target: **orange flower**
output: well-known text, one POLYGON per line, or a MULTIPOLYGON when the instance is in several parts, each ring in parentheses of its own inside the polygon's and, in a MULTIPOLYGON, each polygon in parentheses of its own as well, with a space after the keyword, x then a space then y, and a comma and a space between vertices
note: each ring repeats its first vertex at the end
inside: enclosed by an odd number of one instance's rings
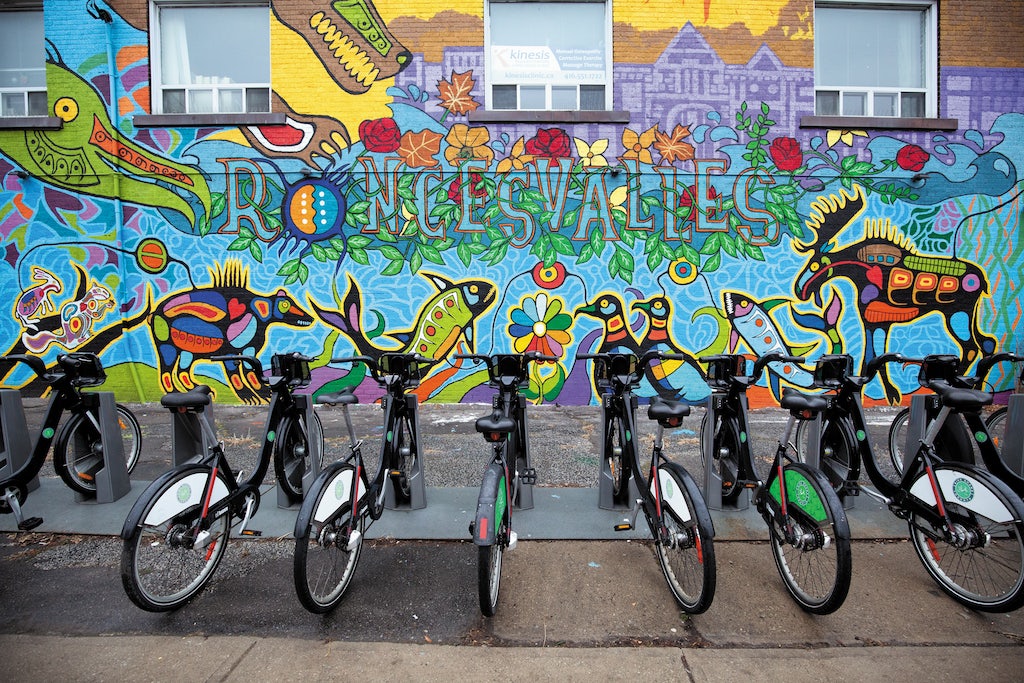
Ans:
POLYGON ((686 161, 694 158, 695 150, 693 146, 683 140, 691 134, 689 128, 677 124, 670 135, 655 130, 655 139, 654 146, 661 155, 664 163, 671 164, 677 161, 686 161))
POLYGON ((441 134, 428 130, 424 130, 417 133, 407 132, 402 136, 400 145, 397 151, 408 167, 430 167, 437 166, 439 162, 435 157, 440 148, 441 134))
POLYGON ((446 160, 454 165, 461 165, 471 160, 484 161, 488 166, 494 158, 494 151, 486 144, 489 140, 489 130, 485 127, 470 128, 466 125, 460 123, 453 126, 445 138, 448 145, 444 153, 446 160))
POLYGON ((653 164, 653 159, 649 149, 655 140, 655 134, 657 130, 657 124, 646 131, 639 135, 631 129, 625 128, 622 135, 622 143, 625 150, 622 156, 623 159, 636 159, 643 163, 653 164))
POLYGON ((496 171, 499 174, 505 174, 511 171, 521 171, 525 169, 525 165, 533 161, 534 155, 525 154, 525 143, 522 136, 513 146, 508 157, 499 161, 496 171))
POLYGON ((453 114, 462 115, 479 108, 479 103, 472 98, 471 92, 475 84, 471 70, 460 74, 453 71, 450 82, 442 80, 437 83, 440 95, 440 106, 453 114))

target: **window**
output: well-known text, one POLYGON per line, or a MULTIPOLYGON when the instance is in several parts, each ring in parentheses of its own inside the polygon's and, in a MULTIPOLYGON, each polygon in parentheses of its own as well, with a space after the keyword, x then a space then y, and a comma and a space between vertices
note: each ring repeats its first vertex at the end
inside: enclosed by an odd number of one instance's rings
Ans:
POLYGON ((22 11, 0 11, 0 117, 46 116, 47 112, 44 30, 43 13, 41 7, 22 11))
POLYGON ((487 65, 487 108, 497 110, 609 110, 612 102, 611 65, 611 0, 583 0, 556 2, 517 2, 509 0, 489 0, 485 22, 487 65))
POLYGON ((159 2, 152 5, 151 24, 154 95, 153 109, 156 114, 208 114, 270 112, 270 11, 267 3, 242 3, 159 2))
POLYGON ((885 4, 843 1, 816 3, 814 21, 815 95, 817 116, 936 117, 936 3, 917 0, 891 0, 885 4))

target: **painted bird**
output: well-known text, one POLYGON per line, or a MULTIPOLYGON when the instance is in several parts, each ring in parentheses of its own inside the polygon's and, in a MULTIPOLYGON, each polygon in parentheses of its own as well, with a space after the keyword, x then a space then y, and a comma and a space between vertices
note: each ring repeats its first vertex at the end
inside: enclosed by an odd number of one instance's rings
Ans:
POLYGON ((645 367, 645 375, 661 397, 674 400, 683 400, 693 403, 705 400, 710 392, 705 376, 696 359, 687 351, 683 350, 671 336, 669 328, 672 317, 671 302, 661 293, 644 300, 634 302, 631 308, 642 312, 649 322, 646 333, 639 343, 640 354, 655 350, 665 353, 684 355, 685 359, 679 360, 664 359, 653 361, 645 367))

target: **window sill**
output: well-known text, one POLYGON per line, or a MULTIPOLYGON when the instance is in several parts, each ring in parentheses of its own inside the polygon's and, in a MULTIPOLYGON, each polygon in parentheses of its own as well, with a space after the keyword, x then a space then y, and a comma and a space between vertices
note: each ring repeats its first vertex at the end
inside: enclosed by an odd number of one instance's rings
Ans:
POLYGON ((958 119, 940 118, 907 118, 885 117, 833 116, 804 116, 800 118, 799 126, 803 128, 854 129, 886 129, 909 130, 945 131, 954 131, 959 128, 958 119))
POLYGON ((61 129, 63 122, 60 118, 51 116, 30 116, 26 117, 0 117, 0 129, 27 129, 50 130, 57 130, 61 129))
POLYGON ((630 111, 620 111, 532 110, 528 111, 512 110, 476 110, 466 113, 469 123, 555 123, 578 124, 589 123, 628 124, 630 120, 630 111))
POLYGON ((252 113, 250 114, 173 114, 151 115, 136 115, 133 119, 134 126, 140 128, 210 127, 229 126, 264 125, 285 125, 287 116, 283 113, 252 113))

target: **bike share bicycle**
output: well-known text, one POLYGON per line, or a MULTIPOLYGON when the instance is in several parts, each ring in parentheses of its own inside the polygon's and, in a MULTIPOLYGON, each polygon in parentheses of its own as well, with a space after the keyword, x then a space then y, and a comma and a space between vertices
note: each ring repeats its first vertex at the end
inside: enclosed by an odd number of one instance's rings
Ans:
POLYGON ((81 389, 104 384, 106 374, 98 357, 91 353, 76 352, 57 355, 56 364, 48 369, 40 357, 16 354, 0 357, 2 361, 24 363, 47 385, 50 396, 40 429, 30 446, 21 395, 17 390, 1 389, 3 427, 1 436, 3 451, 0 455, 0 514, 14 513, 18 529, 25 531, 38 527, 43 521, 40 517, 25 517, 22 508, 53 443, 53 465, 56 472, 67 486, 78 494, 104 502, 110 502, 124 495, 131 488, 127 477, 139 460, 141 449, 141 430, 133 412, 122 404, 113 404, 112 394, 83 393, 81 389), (60 420, 66 411, 72 416, 61 425, 60 420))
POLYGON ((705 497, 711 509, 739 508, 745 506, 744 491, 752 490, 756 509, 768 526, 770 543, 777 568, 789 594, 802 609, 813 614, 827 614, 839 609, 848 594, 852 572, 849 524, 841 502, 826 478, 819 470, 798 461, 789 440, 796 421, 807 419, 825 406, 825 399, 786 391, 780 405, 791 413, 778 444, 766 482, 760 479, 755 468, 749 440, 746 391, 756 383, 769 363, 799 363, 804 359, 773 353, 757 359, 749 376, 745 374, 746 358, 741 355, 727 354, 702 357, 700 361, 708 364, 707 381, 712 390, 702 432, 702 456, 705 468, 705 497))
POLYGON ((978 410, 993 399, 989 393, 950 385, 946 380, 933 378, 949 365, 934 367, 926 359, 908 359, 891 352, 872 359, 860 377, 853 374, 853 359, 845 353, 820 357, 815 368, 815 383, 831 393, 817 397, 826 404, 819 410, 820 422, 808 445, 808 460, 819 459, 834 488, 844 497, 863 492, 880 501, 898 518, 907 520, 912 543, 923 566, 945 593, 972 609, 994 612, 1012 611, 1024 604, 1024 503, 1012 489, 991 473, 967 463, 941 460, 935 447, 947 420, 973 415, 979 423, 978 410), (894 484, 881 471, 873 451, 860 397, 864 386, 870 382, 884 362, 921 362, 919 382, 939 395, 942 404, 936 417, 931 420, 912 457, 906 461, 903 476, 894 484), (877 491, 858 482, 862 465, 877 491))
POLYGON ((349 586, 359 559, 366 531, 382 514, 385 507, 393 509, 417 509, 425 507, 425 488, 420 457, 417 397, 407 392, 419 385, 425 366, 433 365, 436 361, 416 354, 384 353, 376 360, 363 356, 332 359, 331 363, 362 363, 369 369, 371 377, 386 391, 380 403, 384 414, 384 434, 376 473, 369 477, 363 458, 360 441, 356 438, 348 406, 358 403, 358 398, 351 391, 319 396, 322 403, 341 405, 351 442, 349 456, 325 468, 313 483, 296 519, 294 535, 296 539, 293 567, 294 584, 300 602, 310 612, 322 614, 336 608, 349 586))
MULTIPOLYGON (((1008 451, 1019 459, 1014 463, 1017 467, 1017 472, 1024 475, 1024 433, 1019 427, 1015 430, 1011 429, 1011 425, 1024 423, 1024 365, 1022 365, 1016 380, 1016 388, 1013 394, 1008 398, 1008 404, 997 409, 986 418, 986 428, 1001 456, 1004 443, 1008 451)), ((1024 357, 1015 354, 1016 362, 1020 362, 1024 357)))
POLYGON ((577 360, 594 360, 593 377, 602 397, 602 414, 604 457, 610 460, 613 494, 617 499, 632 498, 631 515, 626 522, 615 527, 616 531, 633 530, 639 511, 643 511, 664 576, 675 599, 686 613, 697 614, 706 611, 712 603, 716 587, 716 565, 713 541, 714 531, 711 517, 697 483, 683 466, 669 460, 662 451, 664 429, 679 427, 690 412, 688 404, 653 398, 647 410, 648 418, 657 422, 650 464, 645 478, 636 441, 638 400, 632 390, 640 384, 646 366, 655 360, 683 360, 686 356, 649 351, 640 357, 626 353, 579 354, 577 360))
POLYGON ((529 363, 558 360, 533 351, 520 354, 459 354, 456 358, 486 363, 490 385, 497 390, 492 400, 492 412, 476 421, 475 428, 493 448, 493 453, 482 480, 474 520, 468 529, 478 550, 478 593, 481 612, 486 616, 494 616, 499 596, 503 552, 515 550, 518 535, 513 529, 513 510, 533 508, 532 487, 536 482, 536 471, 531 465, 526 407, 527 401, 519 389, 528 383, 529 363))
MULTIPOLYGON (((187 392, 166 394, 160 403, 182 421, 193 422, 206 453, 191 461, 179 464, 156 479, 145 489, 131 509, 122 529, 121 579, 127 595, 139 608, 155 612, 175 610, 189 602, 207 585, 225 553, 231 529, 237 525, 239 536, 258 537, 262 533, 248 527, 261 502, 260 486, 273 460, 278 471, 292 476, 279 476, 278 485, 300 495, 302 482, 312 479, 319 471, 323 437, 320 423, 306 397, 292 394, 296 389, 309 385, 311 358, 298 353, 273 355, 271 376, 265 380, 272 393, 261 451, 254 472, 234 472, 216 433, 211 412, 211 388, 202 384, 187 392), (293 476, 303 470, 303 477, 293 476)), ((247 364, 262 381, 263 366, 255 356, 215 356, 211 360, 247 364)))

